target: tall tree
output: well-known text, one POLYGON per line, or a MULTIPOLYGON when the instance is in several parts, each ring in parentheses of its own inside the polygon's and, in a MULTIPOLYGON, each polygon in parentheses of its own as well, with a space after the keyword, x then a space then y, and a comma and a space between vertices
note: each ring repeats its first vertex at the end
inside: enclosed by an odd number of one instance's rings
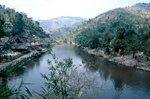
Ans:
POLYGON ((1 16, 0 18, 0 37, 3 37, 4 36, 4 32, 3 28, 4 20, 1 16))
POLYGON ((119 52, 119 50, 124 51, 125 47, 126 47, 126 43, 125 38, 124 36, 126 31, 125 28, 118 28, 114 38, 111 43, 111 45, 112 47, 115 52, 119 52))
POLYGON ((23 32, 23 28, 25 25, 24 20, 23 22, 23 17, 21 13, 16 13, 15 18, 13 20, 13 27, 14 25, 13 32, 15 34, 19 34, 23 32))

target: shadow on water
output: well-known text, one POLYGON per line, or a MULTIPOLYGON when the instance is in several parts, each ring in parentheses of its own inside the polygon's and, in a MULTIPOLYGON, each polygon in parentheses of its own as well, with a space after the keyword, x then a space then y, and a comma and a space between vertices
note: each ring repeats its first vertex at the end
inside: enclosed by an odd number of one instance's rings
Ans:
MULTIPOLYGON (((24 74, 25 73, 26 73, 30 70, 34 69, 34 67, 39 67, 40 65, 40 61, 41 57, 45 55, 43 55, 39 57, 33 58, 35 59, 30 60, 22 66, 16 70, 13 74, 13 78, 15 76, 16 77, 24 74)), ((12 78, 12 74, 9 78, 11 79, 12 78)))
MULTIPOLYGON (((104 82, 103 89, 101 93, 102 94, 92 94, 93 90, 89 91, 91 93, 88 93, 89 99, 99 99, 99 96, 103 96, 100 98, 105 99, 134 99, 132 98, 141 99, 150 99, 150 74, 149 72, 145 72, 131 68, 123 66, 110 62, 106 60, 101 57, 92 55, 85 52, 80 48, 69 45, 60 45, 52 48, 53 51, 59 59, 63 59, 68 57, 72 58, 74 63, 78 65, 79 64, 83 64, 84 68, 82 69, 86 69, 89 74, 99 81, 98 85, 103 84, 100 82, 104 82)), ((51 55, 50 55, 46 53, 40 57, 32 60, 24 65, 24 66, 18 69, 15 73, 14 77, 11 78, 9 82, 10 85, 15 84, 21 79, 23 79, 28 82, 32 82, 37 83, 29 88, 36 90, 39 90, 44 81, 41 77, 40 73, 44 73, 44 74, 49 72, 48 69, 47 59, 51 59, 51 55)), ((83 99, 87 99, 86 95, 83 99)), ((100 90, 102 89, 97 89, 100 90)))
POLYGON ((101 57, 89 54, 86 52, 85 52, 80 48, 75 48, 75 50, 76 54, 80 56, 82 58, 82 62, 84 63, 86 68, 92 72, 98 72, 100 76, 101 79, 106 81, 109 80, 113 82, 113 85, 116 91, 120 91, 119 92, 125 89, 125 87, 130 88, 136 91, 139 90, 141 90, 145 92, 146 93, 150 93, 150 73, 148 72, 141 71, 139 70, 135 70, 134 68, 126 67, 121 65, 115 64, 117 63, 110 62, 106 60, 101 57))

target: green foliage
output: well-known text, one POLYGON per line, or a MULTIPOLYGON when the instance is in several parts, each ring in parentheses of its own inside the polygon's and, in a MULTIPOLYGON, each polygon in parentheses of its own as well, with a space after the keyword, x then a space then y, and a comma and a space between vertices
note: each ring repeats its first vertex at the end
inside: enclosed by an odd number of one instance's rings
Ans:
POLYGON ((149 56, 150 56, 150 31, 148 34, 144 35, 143 39, 141 40, 141 44, 142 50, 145 52, 143 53, 149 56))
POLYGON ((90 30, 86 30, 88 31, 82 31, 81 34, 77 35, 75 39, 75 42, 85 47, 88 47, 94 49, 94 48, 98 48, 100 45, 99 39, 100 35, 98 33, 94 33, 94 31, 92 34, 90 30))
POLYGON ((25 25, 25 23, 23 19, 23 15, 20 13, 16 12, 15 15, 15 17, 11 20, 13 20, 12 25, 13 23, 13 34, 11 35, 20 34, 24 32, 24 29, 23 29, 25 25))
MULTIPOLYGON (((87 74, 86 75, 83 71, 79 71, 77 70, 78 66, 73 65, 72 59, 70 58, 63 59, 62 61, 58 61, 58 60, 54 54, 52 54, 53 60, 53 61, 48 60, 49 66, 50 64, 49 71, 50 71, 48 75, 42 74, 40 75, 46 80, 45 83, 44 82, 46 88, 42 87, 42 88, 41 92, 38 92, 34 91, 35 94, 39 96, 40 99, 77 99, 81 97, 82 95, 82 94, 86 93, 87 89, 95 87, 96 86, 93 86, 95 82, 95 79, 89 78, 87 74)), ((9 98, 16 99, 30 99, 34 98, 34 94, 26 87, 26 85, 30 85, 33 83, 25 83, 24 84, 23 79, 17 87, 15 84, 15 86, 11 88, 7 83, 2 83, 0 86, 0 97, 3 99, 11 99, 9 98)))
POLYGON ((30 32, 27 34, 31 35, 35 35, 39 37, 46 37, 46 35, 43 30, 39 25, 39 22, 35 21, 34 21, 30 18, 28 18, 26 14, 17 12, 13 9, 7 8, 5 6, 1 6, 0 4, 0 37, 7 36, 22 35, 20 34, 27 33, 26 31, 28 30, 30 32))
POLYGON ((125 34, 126 48, 126 50, 136 52, 134 51, 140 50, 140 45, 139 47, 140 43, 140 39, 138 34, 133 30, 128 30, 125 34))
MULTIPOLYGON (((72 31, 75 38, 75 42, 79 45, 83 46, 84 47, 95 48, 93 49, 99 48, 103 49, 106 52, 113 50, 117 52, 122 51, 124 51, 128 53, 132 52, 134 53, 137 51, 143 51, 147 56, 149 51, 149 47, 148 43, 150 38, 150 21, 148 18, 144 17, 142 17, 138 14, 131 11, 131 12, 127 10, 129 8, 118 8, 120 9, 115 9, 107 12, 101 15, 100 15, 93 19, 82 23, 76 27, 72 31), (117 29, 117 33, 116 31, 117 29)), ((139 8, 145 10, 145 7, 140 8, 142 7, 139 8)))
POLYGON ((49 76, 44 75, 46 74, 41 74, 44 79, 46 79, 45 86, 46 86, 48 91, 44 93, 45 97, 47 98, 51 98, 62 97, 59 99, 63 98, 61 99, 68 98, 66 97, 70 94, 69 93, 68 91, 70 90, 67 84, 69 79, 69 75, 70 76, 68 73, 70 69, 70 67, 71 69, 73 65, 72 64, 72 59, 68 58, 69 59, 65 59, 62 61, 58 62, 55 55, 53 55, 54 63, 55 65, 53 66, 51 62, 51 61, 48 60, 48 63, 52 66, 49 68, 50 72, 49 76))
POLYGON ((103 48, 104 50, 107 54, 110 54, 110 43, 113 38, 113 35, 108 32, 104 32, 100 38, 99 37, 100 41, 102 50, 103 48))
POLYGON ((45 84, 46 88, 41 88, 43 89, 41 93, 36 92, 41 98, 46 99, 76 99, 81 97, 84 92, 86 92, 87 89, 91 87, 88 86, 91 86, 92 88, 93 82, 95 80, 90 79, 90 80, 86 78, 89 78, 85 76, 83 72, 79 73, 77 70, 78 67, 74 65, 71 58, 67 58, 60 61, 58 61, 58 60, 54 54, 52 54, 53 60, 55 61, 52 61, 48 60, 49 66, 50 64, 49 71, 50 71, 48 75, 42 74, 41 73, 42 77, 47 81, 43 84, 45 84))
POLYGON ((4 34, 3 26, 4 22, 4 20, 0 15, 0 36, 1 38, 4 34))
POLYGON ((113 46, 114 51, 118 52, 120 50, 118 49, 123 50, 124 50, 126 46, 125 36, 124 36, 126 31, 125 30, 124 28, 118 28, 117 31, 117 33, 116 33, 114 38, 111 43, 112 48, 113 46))
POLYGON ((3 99, 11 99, 9 98, 16 99, 30 99, 28 98, 33 97, 32 93, 30 91, 27 87, 24 86, 32 84, 30 83, 24 83, 22 79, 18 87, 14 88, 16 87, 9 88, 11 87, 6 84, 8 83, 2 83, 0 86, 0 97, 3 99), (23 88, 27 89, 25 90, 25 92, 23 88), (25 93, 26 91, 26 95, 25 93))

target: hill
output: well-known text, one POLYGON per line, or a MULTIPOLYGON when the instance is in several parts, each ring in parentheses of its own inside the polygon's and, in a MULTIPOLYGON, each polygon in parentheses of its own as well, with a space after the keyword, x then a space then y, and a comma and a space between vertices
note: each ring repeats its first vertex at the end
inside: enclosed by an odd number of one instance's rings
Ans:
POLYGON ((74 37, 74 42, 84 47, 88 47, 94 49, 99 48, 104 50, 107 52, 113 51, 118 52, 128 52, 126 53, 138 51, 143 51, 145 54, 150 55, 150 46, 149 48, 150 40, 150 4, 148 3, 140 3, 133 6, 129 7, 114 9, 107 12, 99 15, 93 19, 83 22, 77 26, 75 27, 70 31, 63 35, 65 35, 71 34, 72 37, 74 37))
POLYGON ((0 43, 1 43, 0 47, 0 51, 2 51, 2 49, 6 44, 7 46, 6 50, 7 49, 18 50, 25 50, 31 48, 35 43, 36 41, 36 44, 39 43, 40 39, 43 38, 47 37, 47 36, 43 30, 39 25, 39 22, 35 21, 34 21, 30 18, 28 18, 26 14, 18 12, 17 12, 13 9, 8 8, 0 5, 0 43))
POLYGON ((58 29, 70 26, 83 21, 86 20, 86 19, 78 17, 74 17, 68 16, 64 17, 66 16, 61 16, 63 17, 59 17, 47 20, 37 20, 40 22, 40 26, 47 30, 52 31, 54 31, 58 29))

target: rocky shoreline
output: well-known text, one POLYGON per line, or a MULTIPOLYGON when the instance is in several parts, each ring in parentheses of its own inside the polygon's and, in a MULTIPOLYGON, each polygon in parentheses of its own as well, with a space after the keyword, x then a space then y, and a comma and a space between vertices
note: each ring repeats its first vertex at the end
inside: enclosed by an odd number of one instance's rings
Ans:
MULTIPOLYGON (((102 50, 92 49, 90 49, 86 47, 82 47, 80 46, 82 49, 90 54, 97 55, 95 56, 100 56, 108 60, 109 61, 117 63, 117 64, 121 64, 121 65, 134 68, 145 71, 149 71, 150 73, 150 57, 146 56, 142 53, 136 53, 135 56, 137 58, 133 58, 133 55, 126 55, 122 56, 124 55, 119 55, 115 56, 104 54, 106 53, 102 50)), ((80 45, 75 45, 78 46, 80 45)))
MULTIPOLYGON (((133 68, 139 69, 145 71, 150 71, 150 61, 145 61, 147 60, 143 61, 139 61, 138 59, 133 58, 133 56, 131 55, 127 55, 123 56, 120 56, 111 58, 108 60, 122 65, 130 67, 135 67, 133 68)), ((140 57, 142 57, 137 54, 136 56, 140 57)))

